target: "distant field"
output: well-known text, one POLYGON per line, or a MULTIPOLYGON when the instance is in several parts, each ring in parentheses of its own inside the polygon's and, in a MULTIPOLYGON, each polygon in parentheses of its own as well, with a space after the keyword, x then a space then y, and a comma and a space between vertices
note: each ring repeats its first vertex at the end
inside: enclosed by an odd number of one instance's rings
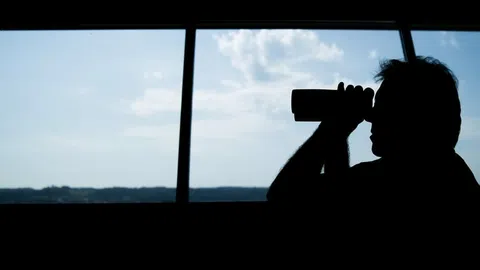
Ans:
MULTIPOLYGON (((152 188, 123 188, 119 187, 98 189, 90 188, 50 187, 49 188, 39 189, 20 188, 16 189, 0 189, 0 203, 4 204, 13 203, 110 203, 155 202, 171 202, 175 200, 175 188, 156 187, 152 188)), ((196 202, 219 201, 264 201, 266 196, 267 188, 217 187, 219 188, 199 188, 191 189, 190 196, 190 200, 196 202)))

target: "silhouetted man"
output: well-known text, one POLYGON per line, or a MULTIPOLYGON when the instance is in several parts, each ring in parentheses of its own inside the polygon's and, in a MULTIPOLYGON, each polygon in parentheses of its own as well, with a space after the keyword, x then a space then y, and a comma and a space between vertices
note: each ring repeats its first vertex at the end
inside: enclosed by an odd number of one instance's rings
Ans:
POLYGON ((477 193, 480 187, 473 174, 464 161, 454 150, 459 136, 461 123, 461 110, 455 75, 442 62, 430 57, 418 57, 414 62, 391 60, 382 63, 376 79, 382 82, 375 96, 375 103, 372 110, 372 105, 374 93, 372 89, 349 85, 345 90, 343 82, 338 85, 338 91, 345 91, 345 106, 340 114, 333 118, 322 121, 311 137, 301 146, 282 169, 269 189, 267 196, 268 201, 279 202, 310 202, 329 196, 348 198, 405 197, 416 195, 429 197, 434 196, 460 196, 477 193), (360 123, 365 120, 372 123, 371 130, 372 151, 379 159, 350 167, 347 139, 360 123))

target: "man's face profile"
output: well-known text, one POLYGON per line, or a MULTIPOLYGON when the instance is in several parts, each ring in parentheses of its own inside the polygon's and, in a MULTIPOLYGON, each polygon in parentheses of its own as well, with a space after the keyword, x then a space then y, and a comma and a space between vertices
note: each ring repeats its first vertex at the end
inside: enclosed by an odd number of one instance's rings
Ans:
POLYGON ((371 115, 368 120, 372 124, 371 129, 371 134, 370 138, 372 142, 372 151, 374 155, 381 157, 395 152, 400 146, 404 147, 406 142, 405 131, 408 130, 407 123, 402 123, 407 120, 404 114, 402 118, 402 111, 404 111, 402 99, 403 100, 396 83, 389 81, 383 81, 375 96, 375 103, 371 115))

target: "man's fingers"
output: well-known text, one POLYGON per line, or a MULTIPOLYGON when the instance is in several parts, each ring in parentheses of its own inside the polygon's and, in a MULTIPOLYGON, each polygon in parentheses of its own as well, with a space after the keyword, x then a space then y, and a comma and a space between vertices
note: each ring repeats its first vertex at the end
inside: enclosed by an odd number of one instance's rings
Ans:
POLYGON ((345 91, 348 93, 353 92, 354 88, 354 86, 353 85, 349 85, 347 86, 345 91))
POLYGON ((338 85, 337 90, 341 92, 344 92, 345 90, 343 81, 342 83, 341 81, 338 85))
POLYGON ((364 91, 365 97, 369 99, 373 99, 374 95, 375 94, 373 89, 369 88, 366 88, 364 91))
POLYGON ((363 87, 359 85, 358 85, 354 87, 354 92, 357 94, 361 94, 363 91, 363 87))

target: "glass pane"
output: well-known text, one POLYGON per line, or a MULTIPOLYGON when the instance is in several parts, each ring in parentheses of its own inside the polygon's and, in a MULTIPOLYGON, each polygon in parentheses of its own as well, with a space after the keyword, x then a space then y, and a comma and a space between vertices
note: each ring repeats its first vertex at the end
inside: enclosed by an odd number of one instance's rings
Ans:
POLYGON ((459 81, 459 85, 458 89, 462 108, 462 123, 460 136, 456 148, 457 153, 466 161, 478 181, 480 177, 480 160, 477 153, 480 146, 480 110, 478 103, 480 100, 480 82, 478 79, 478 70, 480 70, 480 64, 478 61, 480 58, 480 32, 455 32, 433 31, 413 31, 412 35, 414 42, 417 55, 431 56, 445 63, 453 72, 459 81))
POLYGON ((174 201, 175 197, 180 101, 183 64, 184 30, 162 31, 5 31, 0 33, 0 89, 2 96, 0 103, 0 203, 60 203, 151 202, 174 201))
MULTIPOLYGON (((208 31, 198 31, 196 51, 193 110, 191 173, 191 188, 190 197, 192 201, 232 201, 265 200, 266 191, 283 165, 294 152, 312 133, 318 123, 300 123, 294 121, 290 105, 291 90, 295 88, 320 88, 335 89, 339 81, 351 84, 359 84, 377 89, 372 76, 378 68, 379 60, 386 58, 403 58, 398 31, 362 31, 258 30, 208 31)), ((364 123, 350 137, 351 165, 377 158, 371 153, 370 124, 364 123)))

